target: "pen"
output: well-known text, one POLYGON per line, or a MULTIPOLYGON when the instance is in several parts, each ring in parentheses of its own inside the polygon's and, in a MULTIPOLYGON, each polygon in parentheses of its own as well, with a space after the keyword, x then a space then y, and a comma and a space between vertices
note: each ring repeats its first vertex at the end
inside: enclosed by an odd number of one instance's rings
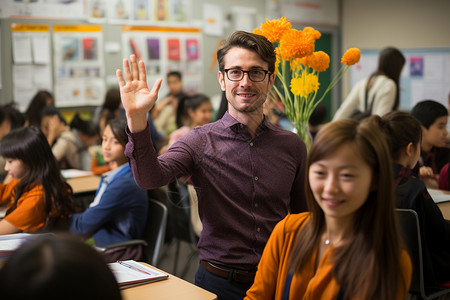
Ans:
POLYGON ((116 261, 120 264, 126 267, 142 273, 144 273, 148 275, 153 276, 153 274, 147 272, 131 265, 122 261, 116 261))

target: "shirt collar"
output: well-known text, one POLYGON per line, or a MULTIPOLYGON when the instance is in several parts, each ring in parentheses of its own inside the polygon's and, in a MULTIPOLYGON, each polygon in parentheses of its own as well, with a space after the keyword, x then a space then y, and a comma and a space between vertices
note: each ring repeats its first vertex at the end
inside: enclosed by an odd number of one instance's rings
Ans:
MULTIPOLYGON (((221 120, 225 127, 231 128, 233 129, 237 128, 237 129, 246 127, 246 125, 242 124, 234 118, 226 111, 224 115, 221 120)), ((267 122, 268 122, 266 117, 265 114, 262 122, 258 128, 257 133, 258 134, 267 128, 267 122)))
POLYGON ((110 183, 115 176, 123 169, 127 166, 128 166, 128 163, 125 163, 123 164, 117 168, 106 173, 104 175, 103 181, 107 181, 105 182, 110 183))

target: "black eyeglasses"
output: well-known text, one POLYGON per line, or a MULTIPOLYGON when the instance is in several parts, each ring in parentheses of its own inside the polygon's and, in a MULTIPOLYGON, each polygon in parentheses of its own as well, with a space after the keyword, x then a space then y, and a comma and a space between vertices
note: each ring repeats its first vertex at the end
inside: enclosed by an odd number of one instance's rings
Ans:
POLYGON ((251 81, 255 82, 259 82, 263 81, 266 77, 267 73, 271 73, 267 70, 258 69, 246 71, 236 68, 233 68, 229 69, 225 69, 224 71, 227 75, 228 79, 231 81, 239 81, 243 79, 244 75, 246 72, 248 76, 251 81))

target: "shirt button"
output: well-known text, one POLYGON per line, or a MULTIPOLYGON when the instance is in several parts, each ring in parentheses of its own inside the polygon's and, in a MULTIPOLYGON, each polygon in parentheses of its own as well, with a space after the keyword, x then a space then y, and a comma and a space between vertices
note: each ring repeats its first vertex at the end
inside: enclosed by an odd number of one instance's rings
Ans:
POLYGON ((256 229, 258 233, 259 231, 260 233, 260 228, 259 227, 256 229))
POLYGON ((242 124, 240 124, 240 128, 243 128, 245 126, 242 124))
POLYGON ((253 146, 254 145, 252 141, 250 144, 250 146, 253 146))
POLYGON ((258 207, 258 203, 255 203, 254 206, 257 207, 258 207))
POLYGON ((256 181, 260 178, 257 176, 255 176, 254 179, 256 181))

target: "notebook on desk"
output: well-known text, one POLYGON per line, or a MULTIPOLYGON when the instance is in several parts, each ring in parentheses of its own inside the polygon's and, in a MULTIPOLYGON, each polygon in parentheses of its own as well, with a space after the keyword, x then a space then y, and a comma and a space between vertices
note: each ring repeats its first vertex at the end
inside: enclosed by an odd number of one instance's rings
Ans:
POLYGON ((427 188, 428 192, 436 204, 437 203, 438 203, 450 201, 450 193, 447 191, 440 190, 436 189, 428 189, 427 188))
POLYGON ((133 260, 127 260, 107 264, 113 273, 121 289, 149 283, 166 279, 170 276, 152 268, 146 266, 133 260))

